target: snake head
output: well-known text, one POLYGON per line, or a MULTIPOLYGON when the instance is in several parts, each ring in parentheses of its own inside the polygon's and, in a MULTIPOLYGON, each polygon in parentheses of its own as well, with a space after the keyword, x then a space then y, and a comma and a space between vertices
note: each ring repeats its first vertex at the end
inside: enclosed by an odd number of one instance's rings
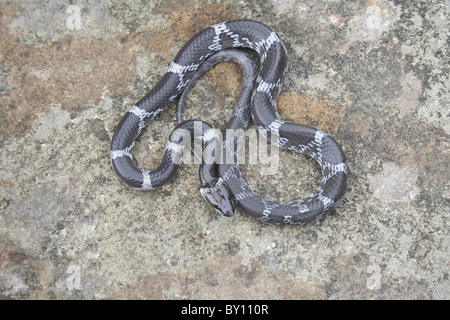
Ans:
POLYGON ((220 215, 228 218, 233 216, 235 213, 235 209, 234 205, 232 201, 231 193, 228 187, 222 178, 219 178, 214 185, 210 186, 211 187, 203 186, 200 188, 200 192, 203 198, 212 206, 213 206, 220 215))

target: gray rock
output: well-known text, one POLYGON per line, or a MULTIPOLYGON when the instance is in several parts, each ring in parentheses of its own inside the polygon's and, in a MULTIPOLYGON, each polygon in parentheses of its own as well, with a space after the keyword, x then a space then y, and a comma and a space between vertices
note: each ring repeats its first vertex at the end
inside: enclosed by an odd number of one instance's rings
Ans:
MULTIPOLYGON (((10 299, 102 299, 106 298, 203 299, 450 299, 450 283, 448 277, 450 177, 448 167, 449 116, 448 5, 441 1, 302 1, 292 0, 262 1, 99 1, 68 5, 66 1, 16 1, 1 2, 0 71, 0 149, 0 297, 10 299), (177 52, 190 37, 208 25, 238 17, 259 20, 273 27, 286 42, 291 66, 278 104, 283 117, 328 131, 343 147, 351 164, 350 186, 340 206, 320 222, 302 227, 286 228, 258 223, 240 211, 231 219, 220 218, 199 196, 198 165, 183 165, 173 180, 159 190, 144 193, 131 189, 117 178, 109 162, 109 145, 114 129, 123 114, 156 84, 177 52)), ((260 174, 267 164, 241 165, 246 179, 256 191, 272 199, 293 200, 313 192, 320 180, 320 170, 314 160, 281 150, 277 173, 270 175, 260 174)), ((217 66, 198 82, 189 96, 185 118, 202 118, 222 129, 230 115, 241 84, 240 69, 229 62, 217 66)), ((176 122, 173 104, 145 129, 133 152, 140 168, 150 169, 158 166, 166 140, 176 122)))

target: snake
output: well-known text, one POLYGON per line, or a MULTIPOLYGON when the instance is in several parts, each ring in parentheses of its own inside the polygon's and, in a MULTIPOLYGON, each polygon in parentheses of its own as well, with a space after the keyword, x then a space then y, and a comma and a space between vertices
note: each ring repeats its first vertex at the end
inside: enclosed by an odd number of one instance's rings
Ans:
POLYGON ((237 207, 246 214, 262 222, 280 225, 302 225, 320 220, 341 202, 348 186, 349 168, 345 154, 336 140, 323 131, 307 125, 299 124, 283 119, 277 111, 277 99, 282 89, 288 68, 287 49, 283 41, 273 29, 261 22, 250 20, 235 20, 221 22, 204 29, 189 39, 171 63, 159 82, 125 113, 116 128, 111 141, 110 160, 117 175, 131 187, 140 190, 154 190, 168 182, 175 174, 186 146, 191 134, 196 132, 201 137, 204 150, 214 150, 205 153, 199 170, 201 183, 200 194, 221 216, 232 217, 237 207), (241 172, 239 164, 236 160, 236 147, 242 139, 232 134, 224 134, 221 142, 216 131, 204 121, 189 120, 184 122, 181 115, 186 96, 196 79, 212 66, 222 61, 233 61, 241 66, 244 80, 235 108, 226 128, 231 130, 246 129, 251 121, 262 136, 278 147, 307 155, 316 161, 321 168, 322 178, 315 192, 301 199, 285 202, 268 199, 258 194, 248 185, 241 172), (131 152, 136 140, 150 121, 180 96, 177 113, 178 124, 172 132, 166 144, 162 161, 156 169, 148 171, 142 170, 136 166, 131 152), (247 50, 257 57, 257 65, 253 61, 247 50), (231 161, 215 161, 224 158, 231 161))

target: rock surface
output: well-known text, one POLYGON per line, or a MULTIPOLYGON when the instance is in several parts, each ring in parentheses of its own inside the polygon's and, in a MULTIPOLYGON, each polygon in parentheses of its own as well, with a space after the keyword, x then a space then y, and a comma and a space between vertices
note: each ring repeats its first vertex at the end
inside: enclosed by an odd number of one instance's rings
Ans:
MULTIPOLYGON (((0 299, 100 299, 107 298, 183 299, 450 299, 449 261, 450 135, 448 35, 448 1, 300 1, 296 0, 250 1, 167 0, 163 1, 74 1, 72 6, 61 0, 47 2, 13 0, 0 2, 0 118, 0 299), (220 21, 243 18, 258 20, 272 26, 286 42, 291 66, 278 105, 283 118, 317 127, 330 133, 343 146, 351 165, 350 186, 340 206, 320 222, 302 227, 281 227, 262 224, 239 212, 231 219, 220 218, 200 197, 196 165, 183 165, 172 182, 153 192, 135 192, 117 178, 109 162, 109 145, 114 129, 123 114, 158 81, 177 52, 190 37, 205 27, 220 21)), ((276 200, 293 200, 313 192, 321 176, 317 164, 301 155, 280 151, 280 164, 275 175, 260 175, 263 164, 242 165, 246 179, 258 192, 276 200)), ((242 80, 239 68, 231 63, 221 63, 199 80, 188 99, 186 118, 203 118, 221 129, 231 113, 242 80)), ((151 169, 158 165, 167 137, 176 123, 174 105, 161 114, 146 128, 132 153, 141 167, 151 169)))

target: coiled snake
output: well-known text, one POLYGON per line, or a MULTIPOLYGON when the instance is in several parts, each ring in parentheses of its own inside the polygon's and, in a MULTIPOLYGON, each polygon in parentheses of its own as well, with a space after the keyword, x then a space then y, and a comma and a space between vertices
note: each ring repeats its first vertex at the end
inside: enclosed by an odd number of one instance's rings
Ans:
POLYGON ((173 61, 159 83, 124 115, 116 129, 112 139, 110 155, 111 162, 118 176, 132 187, 141 190, 151 190, 160 187, 174 176, 178 165, 174 160, 180 157, 184 148, 181 137, 181 133, 198 131, 202 133, 205 150, 217 144, 217 136, 209 125, 202 121, 182 121, 181 114, 186 95, 195 80, 210 67, 218 62, 227 60, 236 62, 241 66, 244 76, 244 83, 232 116, 227 125, 227 129, 241 129, 246 130, 251 119, 260 133, 280 147, 309 155, 320 164, 322 172, 322 179, 316 192, 304 199, 290 202, 276 202, 259 196, 247 184, 242 176, 236 158, 236 145, 240 142, 235 136, 229 137, 225 133, 221 148, 214 148, 220 152, 219 158, 235 160, 216 163, 211 158, 218 159, 215 152, 209 153, 210 160, 204 157, 200 170, 200 177, 202 181, 201 194, 220 214, 229 217, 235 213, 235 205, 247 214, 263 222, 294 225, 317 221, 339 203, 346 190, 348 182, 348 165, 344 153, 335 140, 321 130, 283 120, 276 111, 276 101, 282 87, 287 70, 287 52, 282 40, 271 28, 259 22, 248 20, 224 21, 205 29, 188 41, 173 61), (135 142, 142 130, 158 113, 162 111, 181 94, 178 109, 178 119, 180 123, 173 131, 166 146, 162 162, 159 167, 151 171, 142 171, 135 166, 131 152, 135 142), (231 48, 248 48, 256 51, 259 57, 258 69, 248 55, 241 50, 231 48))

